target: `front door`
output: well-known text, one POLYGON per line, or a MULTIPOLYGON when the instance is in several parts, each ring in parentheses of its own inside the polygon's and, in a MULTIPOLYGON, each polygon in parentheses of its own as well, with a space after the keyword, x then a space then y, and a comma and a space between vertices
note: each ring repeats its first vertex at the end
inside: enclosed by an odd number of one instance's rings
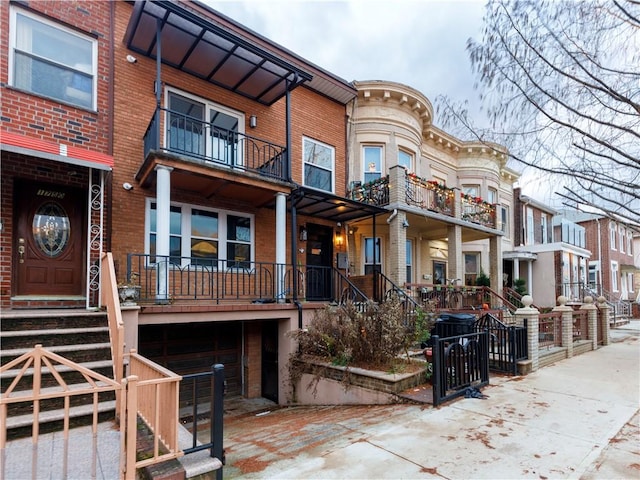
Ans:
POLYGON ((333 235, 333 231, 331 227, 313 224, 307 224, 307 233, 308 231, 306 262, 307 264, 306 279, 307 289, 306 296, 307 300, 316 300, 321 301, 332 300, 331 281, 332 277, 333 235))
POLYGON ((38 295, 75 296, 84 294, 85 270, 84 261, 86 222, 85 218, 86 194, 80 190, 63 186, 28 182, 16 182, 15 191, 15 221, 16 227, 14 239, 14 288, 13 295, 38 295))

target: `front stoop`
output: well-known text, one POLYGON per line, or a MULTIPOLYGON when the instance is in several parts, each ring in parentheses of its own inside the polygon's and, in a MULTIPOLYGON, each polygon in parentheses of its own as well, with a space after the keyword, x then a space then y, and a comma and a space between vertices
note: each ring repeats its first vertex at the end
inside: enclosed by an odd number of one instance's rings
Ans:
POLYGON ((138 471, 137 477, 141 480, 185 480, 186 478, 185 470, 180 462, 176 459, 145 467, 138 471))

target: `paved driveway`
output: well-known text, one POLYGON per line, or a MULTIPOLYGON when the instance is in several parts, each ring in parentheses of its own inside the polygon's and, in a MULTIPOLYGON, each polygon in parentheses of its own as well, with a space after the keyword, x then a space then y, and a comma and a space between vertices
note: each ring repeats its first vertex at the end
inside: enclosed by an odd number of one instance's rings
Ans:
POLYGON ((285 408, 257 415, 238 416, 225 420, 225 444, 227 464, 224 469, 224 478, 457 478, 584 478, 640 478, 640 434, 639 419, 640 391, 640 322, 636 322, 612 345, 544 368, 525 377, 492 378, 492 384, 484 389, 489 399, 460 399, 439 408, 418 405, 303 407, 285 408))

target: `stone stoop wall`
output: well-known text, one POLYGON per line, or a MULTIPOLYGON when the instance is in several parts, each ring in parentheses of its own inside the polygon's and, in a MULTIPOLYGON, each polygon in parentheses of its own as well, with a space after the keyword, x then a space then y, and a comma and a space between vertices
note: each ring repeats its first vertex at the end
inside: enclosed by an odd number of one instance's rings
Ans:
POLYGON ((566 348, 559 348, 559 349, 547 352, 548 351, 540 351, 539 362, 539 368, 541 368, 563 360, 567 358, 566 348))
POLYGON ((407 389, 426 383, 425 370, 406 374, 391 374, 355 368, 349 368, 327 364, 320 364, 304 363, 303 375, 295 384, 296 404, 309 405, 384 404, 398 403, 397 394, 407 389), (319 374, 321 378, 316 385, 316 379, 319 374))

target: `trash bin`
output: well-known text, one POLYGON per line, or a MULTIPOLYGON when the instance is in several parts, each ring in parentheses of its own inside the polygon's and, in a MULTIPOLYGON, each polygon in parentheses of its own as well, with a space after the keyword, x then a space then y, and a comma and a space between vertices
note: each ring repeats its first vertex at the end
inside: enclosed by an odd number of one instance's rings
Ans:
POLYGON ((436 321, 434 326, 431 332, 431 336, 438 335, 440 338, 449 337, 474 333, 474 329, 473 326, 476 320, 475 316, 472 314, 461 314, 443 313, 436 321))

